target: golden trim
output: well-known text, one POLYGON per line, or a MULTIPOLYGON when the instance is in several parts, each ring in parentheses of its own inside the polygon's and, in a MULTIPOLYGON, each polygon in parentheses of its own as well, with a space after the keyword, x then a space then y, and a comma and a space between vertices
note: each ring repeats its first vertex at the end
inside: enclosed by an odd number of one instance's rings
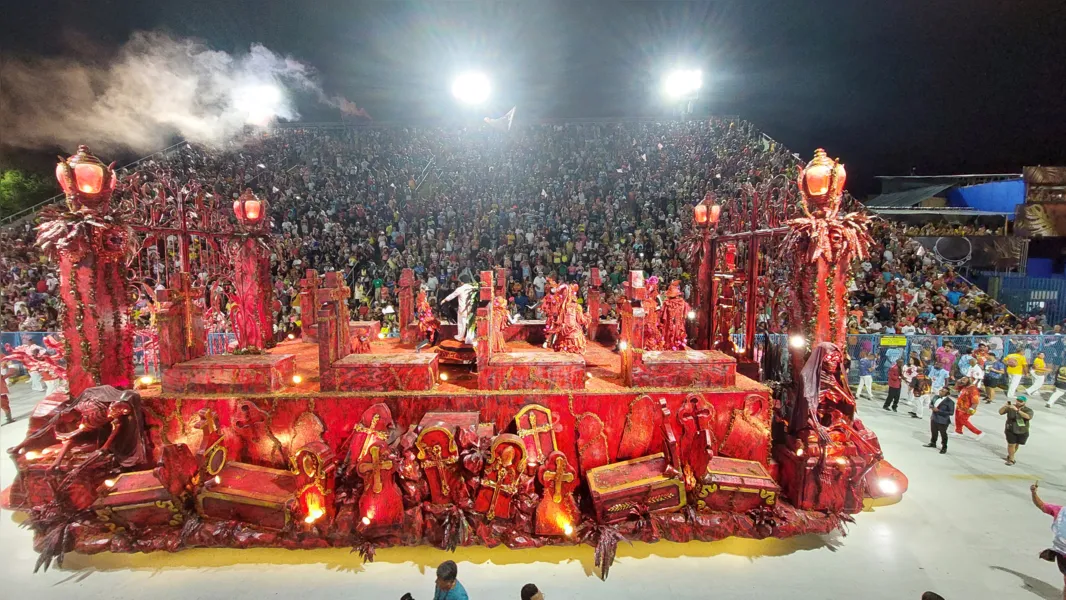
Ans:
POLYGON ((269 503, 270 506, 280 508, 284 506, 285 501, 281 501, 273 500, 274 496, 256 492, 247 492, 239 490, 240 494, 233 488, 222 485, 214 487, 212 490, 206 490, 200 493, 206 497, 211 497, 215 496, 228 498, 229 499, 248 498, 261 502, 269 503))
POLYGON ((228 452, 225 446, 222 444, 223 438, 219 437, 207 450, 204 454, 205 459, 204 463, 206 472, 211 476, 216 476, 225 468, 228 462, 228 452), (219 452, 221 452, 221 464, 216 469, 212 469, 213 457, 219 452))
POLYGON ((281 469, 274 467, 267 467, 250 463, 247 463, 234 461, 227 464, 230 468, 271 473, 277 474, 292 475, 291 469, 281 469))

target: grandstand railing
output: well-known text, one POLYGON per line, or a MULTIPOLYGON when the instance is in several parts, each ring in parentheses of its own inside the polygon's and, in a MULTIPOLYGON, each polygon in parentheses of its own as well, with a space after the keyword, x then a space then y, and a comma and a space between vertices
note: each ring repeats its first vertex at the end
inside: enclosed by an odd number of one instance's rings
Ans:
MULTIPOLYGON (((1022 352, 1030 365, 1038 352, 1044 352, 1047 367, 1053 373, 1057 367, 1066 365, 1066 335, 1003 335, 981 336, 959 335, 896 335, 856 334, 847 336, 847 353, 851 361, 848 380, 852 383, 858 383, 858 362, 863 352, 871 352, 876 363, 873 382, 887 384, 887 373, 894 361, 900 358, 907 360, 914 352, 927 366, 935 355, 936 349, 942 347, 945 341, 950 341, 958 353, 955 364, 965 348, 976 349, 981 342, 988 345, 990 351, 1000 358, 1014 352, 1022 352)), ((771 344, 783 347, 788 342, 785 334, 770 334, 771 344)), ((766 334, 756 334, 756 358, 765 339, 766 334)), ((733 334, 733 341, 743 350, 744 334, 733 334)), ((1052 381, 1049 373, 1048 382, 1052 381)), ((959 374, 952 372, 953 377, 959 374)), ((782 356, 787 357, 787 351, 782 356)))

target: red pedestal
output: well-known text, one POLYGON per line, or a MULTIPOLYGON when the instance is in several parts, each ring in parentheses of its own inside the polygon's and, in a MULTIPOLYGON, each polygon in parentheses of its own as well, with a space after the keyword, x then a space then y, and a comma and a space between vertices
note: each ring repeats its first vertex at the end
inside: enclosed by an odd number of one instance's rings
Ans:
POLYGON ((509 390, 531 389, 540 390, 567 390, 584 388, 586 377, 586 364, 584 358, 578 354, 549 352, 507 352, 492 355, 487 366, 483 367, 481 374, 486 384, 486 389, 509 390))
POLYGON ((736 360, 718 351, 689 351, 644 351, 640 361, 634 361, 632 377, 633 385, 639 387, 696 387, 733 386, 736 381, 736 360))
POLYGON ((292 355, 262 354, 258 355, 219 355, 207 356, 175 365, 164 373, 162 383, 163 391, 167 393, 261 393, 278 391, 291 383, 295 370, 295 361, 292 355))
POLYGON ((431 390, 435 384, 439 373, 439 360, 437 355, 433 353, 403 354, 351 354, 334 363, 328 372, 322 375, 322 391, 412 391, 431 390))

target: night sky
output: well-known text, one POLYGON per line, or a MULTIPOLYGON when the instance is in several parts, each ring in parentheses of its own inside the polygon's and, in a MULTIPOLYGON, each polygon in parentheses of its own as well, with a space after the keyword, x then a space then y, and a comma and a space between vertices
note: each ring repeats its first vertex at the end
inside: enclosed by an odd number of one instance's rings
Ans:
MULTIPOLYGON (((650 116, 667 114, 658 87, 662 72, 672 66, 698 66, 704 71, 704 89, 697 113, 741 116, 807 158, 818 145, 848 164, 850 189, 860 195, 877 191, 873 175, 908 174, 913 166, 919 174, 1017 172, 1028 164, 1066 164, 1066 3, 1061 0, 898 0, 875 2, 596 2, 539 0, 534 2, 341 2, 277 0, 193 2, 47 1, 10 3, 3 13, 0 49, 5 54, 42 55, 87 54, 103 60, 136 30, 162 29, 174 35, 200 38, 212 47, 231 52, 246 51, 253 41, 314 66, 326 92, 345 95, 380 121, 472 118, 518 106, 517 120, 543 118, 650 116), (495 84, 491 108, 467 115, 449 97, 450 78, 464 67, 487 71, 495 84)), ((308 103, 300 108, 305 120, 337 120, 339 114, 308 103)))

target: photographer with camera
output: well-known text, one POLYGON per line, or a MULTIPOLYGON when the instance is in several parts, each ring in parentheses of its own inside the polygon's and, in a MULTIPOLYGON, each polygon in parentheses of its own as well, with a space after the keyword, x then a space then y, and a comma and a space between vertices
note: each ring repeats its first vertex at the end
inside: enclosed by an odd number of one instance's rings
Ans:
POLYGON ((1008 400, 1004 406, 997 412, 1002 415, 1006 415, 1005 432, 1008 451, 1005 464, 1011 466, 1015 464, 1015 455, 1019 446, 1025 444, 1029 436, 1030 422, 1034 414, 1033 410, 1026 406, 1027 397, 1023 395, 1018 395, 1013 404, 1008 400))

